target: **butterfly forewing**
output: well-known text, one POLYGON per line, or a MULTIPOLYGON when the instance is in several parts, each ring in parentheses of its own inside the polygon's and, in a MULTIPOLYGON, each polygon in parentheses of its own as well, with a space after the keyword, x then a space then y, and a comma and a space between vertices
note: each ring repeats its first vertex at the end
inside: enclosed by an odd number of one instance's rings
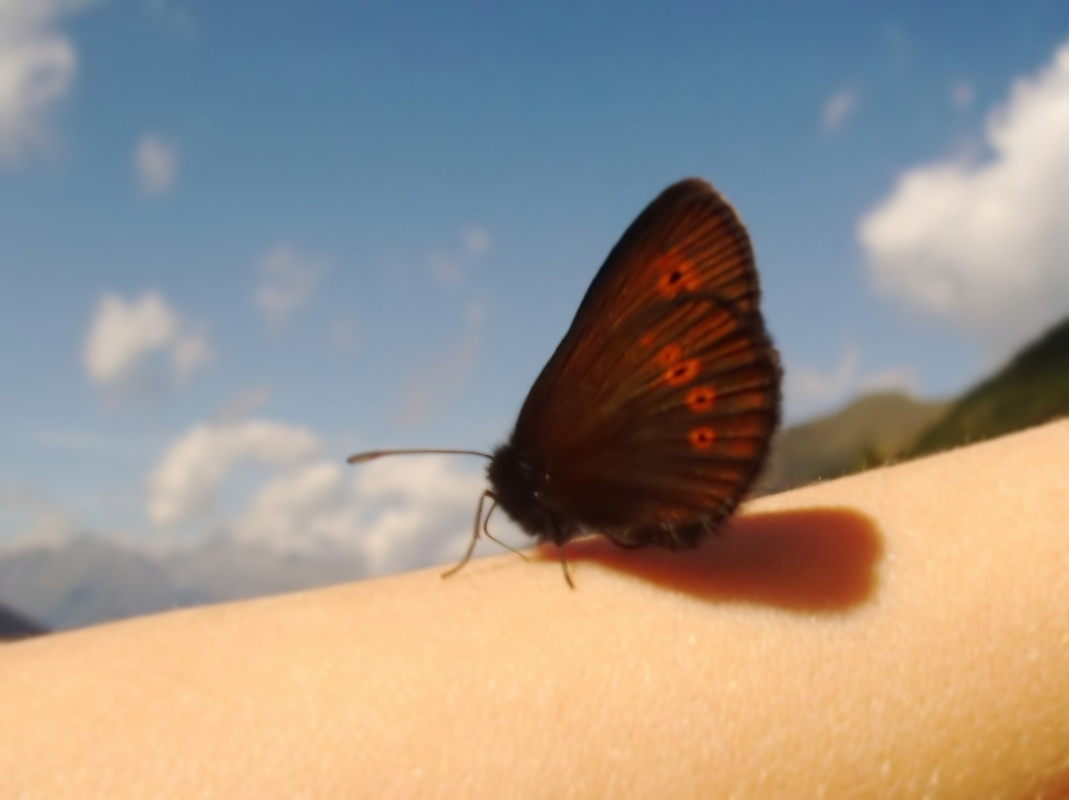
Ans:
POLYGON ((576 322, 597 306, 599 327, 607 322, 618 323, 645 308, 651 297, 672 299, 683 294, 699 292, 714 295, 745 312, 756 309, 759 299, 759 285, 756 280, 752 248, 745 230, 733 208, 707 182, 688 178, 669 187, 638 216, 612 250, 590 286, 576 315, 576 322))
POLYGON ((543 502, 558 515, 602 531, 621 544, 656 543, 674 547, 692 545, 705 530, 731 513, 761 465, 778 418, 780 373, 777 359, 757 309, 760 292, 749 239, 731 207, 706 183, 690 179, 668 188, 631 225, 594 279, 565 338, 531 390, 511 441, 530 463, 545 469, 548 477, 543 502))

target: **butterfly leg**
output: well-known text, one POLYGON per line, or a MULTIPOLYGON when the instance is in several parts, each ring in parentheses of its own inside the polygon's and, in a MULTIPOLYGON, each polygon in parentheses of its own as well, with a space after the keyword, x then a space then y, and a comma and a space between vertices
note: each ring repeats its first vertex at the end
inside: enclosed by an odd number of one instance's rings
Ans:
MULTIPOLYGON (((442 574, 441 578, 446 578, 456 573, 468 563, 472 556, 479 537, 479 532, 480 524, 483 520, 483 506, 485 499, 489 496, 496 505, 497 499, 490 490, 485 490, 478 501, 473 530, 473 534, 467 550, 460 562, 442 574)), ((488 520, 489 514, 486 515, 488 520)))
POLYGON ((491 534, 488 528, 488 523, 491 515, 498 505, 498 501, 496 496, 491 493, 489 495, 492 501, 492 505, 483 519, 482 529, 484 534, 492 541, 516 554, 524 560, 529 561, 528 557, 522 552, 514 548, 508 544, 498 539, 491 534))
POLYGON ((569 587, 574 590, 576 587, 571 577, 569 568, 565 557, 563 545, 558 545, 558 552, 560 561, 565 579, 569 587))
POLYGON ((576 587, 571 577, 569 568, 565 557, 564 546, 564 540, 556 523, 551 515, 543 507, 542 511, 546 522, 542 539, 543 542, 547 538, 551 539, 556 545, 565 580, 569 587, 574 590, 576 587), (550 532, 549 536, 545 536, 545 532, 550 532))

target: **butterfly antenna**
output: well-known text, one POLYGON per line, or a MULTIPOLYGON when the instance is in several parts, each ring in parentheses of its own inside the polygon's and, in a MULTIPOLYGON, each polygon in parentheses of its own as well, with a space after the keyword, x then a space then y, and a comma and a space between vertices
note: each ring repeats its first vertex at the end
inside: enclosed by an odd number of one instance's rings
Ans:
POLYGON ((481 451, 450 449, 394 449, 388 450, 368 451, 352 455, 346 461, 351 464, 363 463, 386 456, 400 455, 435 454, 473 455, 491 459, 492 455, 481 451))

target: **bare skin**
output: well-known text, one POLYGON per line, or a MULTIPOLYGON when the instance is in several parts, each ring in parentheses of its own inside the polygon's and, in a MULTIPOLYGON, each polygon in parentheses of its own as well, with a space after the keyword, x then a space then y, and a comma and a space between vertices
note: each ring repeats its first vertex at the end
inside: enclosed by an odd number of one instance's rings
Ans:
POLYGON ((317 591, 151 617, 0 647, 0 796, 61 798, 348 798, 362 796, 521 797, 868 797, 1029 798, 1069 796, 1069 421, 959 451, 759 500, 697 552, 622 551, 597 538, 567 548, 577 590, 567 589, 552 549, 537 552, 529 564, 508 553, 472 563, 446 582, 433 570, 317 591))

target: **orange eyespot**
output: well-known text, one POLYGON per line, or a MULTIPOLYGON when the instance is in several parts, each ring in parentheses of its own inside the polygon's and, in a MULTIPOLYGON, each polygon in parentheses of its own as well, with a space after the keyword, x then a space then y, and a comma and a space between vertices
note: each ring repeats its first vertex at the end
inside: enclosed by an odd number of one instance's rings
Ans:
POLYGON ((660 350, 656 357, 657 364, 663 367, 669 367, 679 361, 683 354, 682 347, 677 343, 670 343, 660 350))
POLYGON ((703 450, 707 449, 712 446, 716 438, 714 430, 711 427, 703 426, 691 430, 688 437, 691 445, 696 449, 703 450))
POLYGON ((655 342, 656 338, 653 332, 647 332, 641 336, 639 340, 640 344, 646 347, 649 347, 655 342))
POLYGON ((699 359, 692 358, 684 361, 668 369, 664 374, 664 379, 669 385, 676 386, 680 386, 685 384, 692 380, 699 374, 701 366, 699 359))
POLYGON ((699 413, 707 411, 713 407, 716 395, 715 390, 710 386, 698 386, 689 391, 686 397, 686 403, 691 410, 699 413))
POLYGON ((668 253, 659 257, 654 263, 655 272, 659 275, 656 286, 657 292, 667 299, 671 299, 683 291, 697 291, 701 285, 701 280, 692 262, 675 253, 668 253))

